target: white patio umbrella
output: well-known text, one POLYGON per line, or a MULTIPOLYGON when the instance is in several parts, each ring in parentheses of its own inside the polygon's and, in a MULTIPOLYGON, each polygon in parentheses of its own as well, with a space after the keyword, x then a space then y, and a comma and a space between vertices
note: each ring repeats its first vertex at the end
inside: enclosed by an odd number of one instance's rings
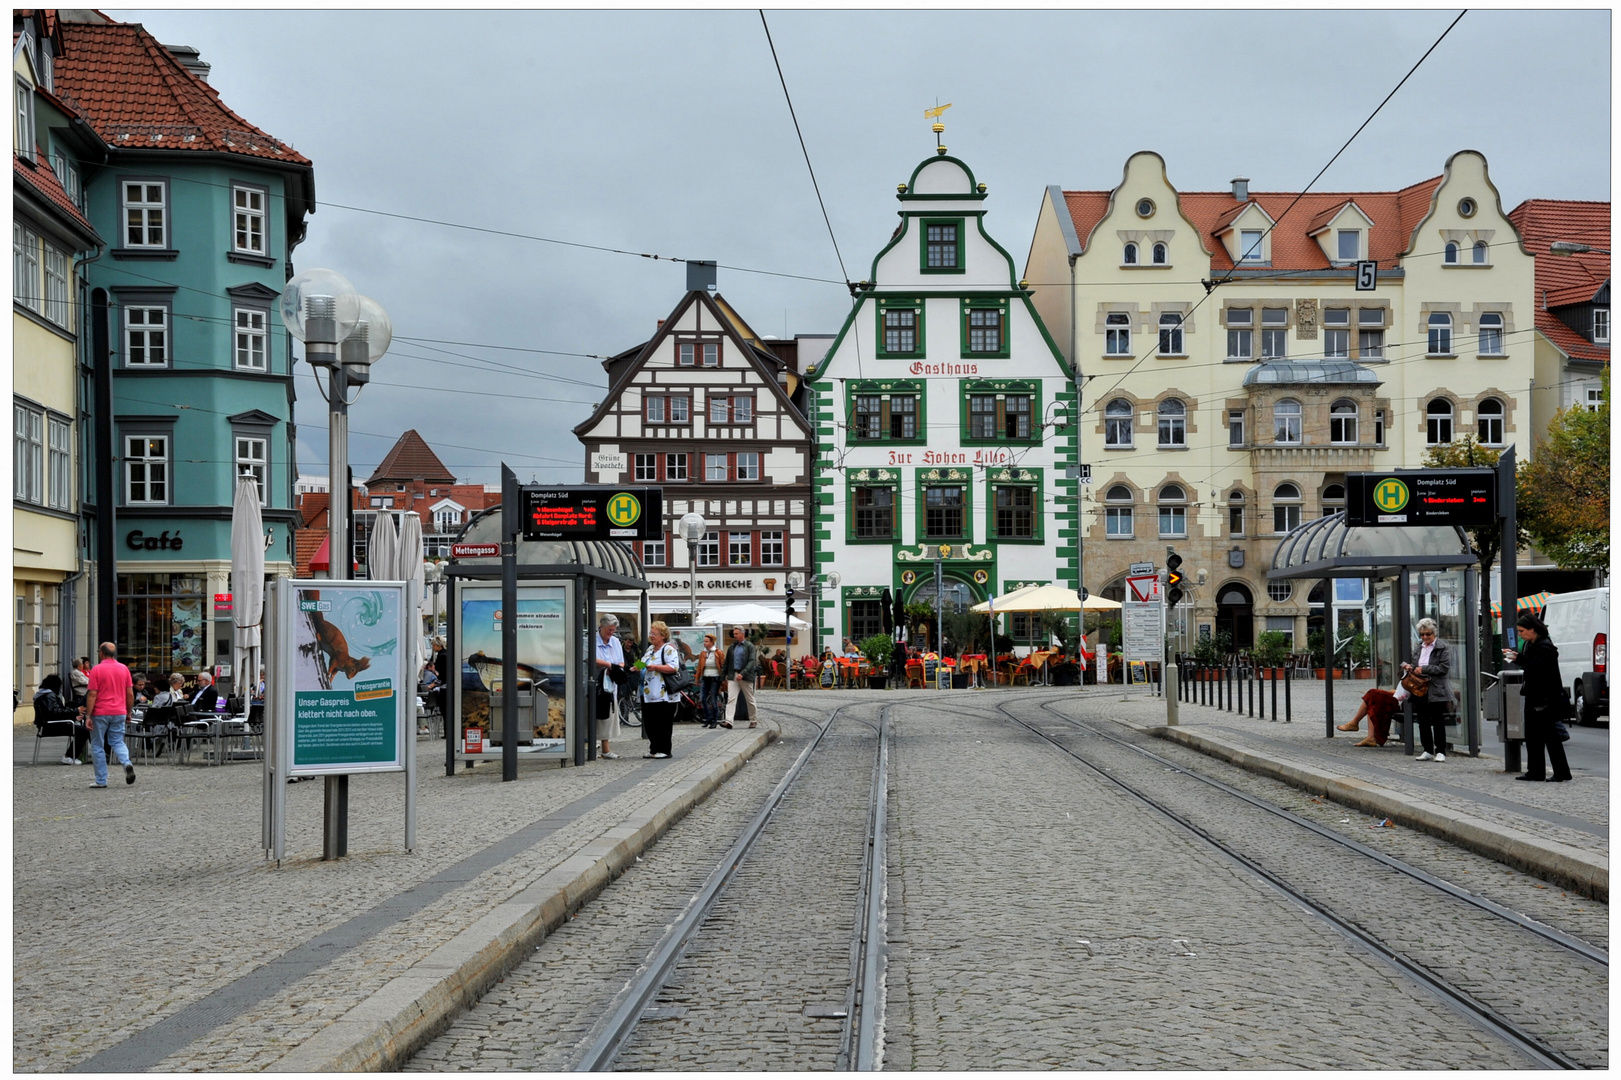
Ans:
POLYGON ((999 613, 1009 610, 1024 610, 1022 609, 1011 609, 1006 606, 1009 601, 1033 591, 1040 586, 1024 586, 1007 593, 1000 597, 994 597, 985 602, 972 606, 969 610, 975 613, 999 613))
POLYGON ((231 566, 230 577, 233 603, 232 614, 234 631, 233 668, 236 688, 248 687, 248 697, 257 685, 259 648, 261 644, 260 625, 263 613, 265 552, 262 516, 257 484, 252 476, 244 476, 239 481, 233 504, 231 536, 231 566))
POLYGON ((398 580, 395 574, 399 540, 392 514, 380 511, 375 516, 367 546, 368 577, 373 580, 398 580))
POLYGON ((423 541, 421 517, 412 511, 402 517, 395 569, 397 579, 407 581, 406 610, 413 614, 408 656, 411 664, 407 677, 415 681, 424 661, 421 655, 422 642, 420 610, 424 587, 424 574, 423 541))
MULTIPOLYGON (((725 605, 718 605, 702 608, 698 611, 696 622, 700 624, 719 624, 727 626, 745 624, 759 624, 769 626, 781 626, 785 620, 785 607, 770 607, 762 604, 741 603, 725 605)), ((790 623, 793 629, 808 629, 809 624, 795 616, 790 623)))

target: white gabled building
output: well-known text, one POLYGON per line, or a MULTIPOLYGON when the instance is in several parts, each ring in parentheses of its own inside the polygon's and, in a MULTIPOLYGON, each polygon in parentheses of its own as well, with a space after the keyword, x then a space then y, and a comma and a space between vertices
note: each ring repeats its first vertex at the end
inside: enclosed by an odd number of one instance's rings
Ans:
POLYGON ((818 570, 840 574, 839 586, 821 592, 820 646, 883 632, 880 597, 887 588, 908 602, 933 602, 935 557, 944 549, 942 590, 949 610, 960 610, 1021 582, 1076 584, 1074 456, 1069 424, 1074 388, 1063 357, 1044 327, 1008 253, 984 229, 986 190, 967 166, 942 150, 920 164, 898 192, 900 225, 876 258, 850 315, 826 357, 807 373, 817 430, 816 525, 818 570))
MULTIPOLYGON (((605 400, 573 431, 585 447, 585 482, 591 484, 659 485, 664 491, 664 537, 636 544, 650 582, 649 615, 676 625, 688 624, 690 573, 688 546, 677 534, 677 522, 689 511, 704 515, 709 529, 697 552, 697 604, 751 602, 782 609, 789 575, 810 568, 810 426, 795 399, 803 393, 798 366, 798 342, 760 338, 721 296, 699 288, 688 291, 650 339, 603 362, 611 380, 605 400)), ((637 612, 640 597, 626 593, 600 606, 620 614, 637 612)))

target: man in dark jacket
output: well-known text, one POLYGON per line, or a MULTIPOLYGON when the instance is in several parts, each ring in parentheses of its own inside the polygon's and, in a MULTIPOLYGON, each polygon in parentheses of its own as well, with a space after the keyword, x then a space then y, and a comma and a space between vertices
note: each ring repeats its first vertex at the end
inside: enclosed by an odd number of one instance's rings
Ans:
POLYGON ((212 678, 208 673, 204 672, 198 674, 196 682, 197 689, 192 698, 190 704, 193 713, 211 713, 215 711, 218 698, 218 692, 212 684, 212 678))
MULTIPOLYGON (((735 714, 742 711, 734 705, 739 695, 746 706, 750 728, 759 727, 755 703, 755 684, 760 671, 759 655, 756 646, 748 641, 743 626, 733 626, 732 631, 732 641, 725 651, 721 669, 721 679, 734 703, 731 711, 735 714)), ((721 726, 729 728, 734 726, 730 720, 722 719, 721 726)))

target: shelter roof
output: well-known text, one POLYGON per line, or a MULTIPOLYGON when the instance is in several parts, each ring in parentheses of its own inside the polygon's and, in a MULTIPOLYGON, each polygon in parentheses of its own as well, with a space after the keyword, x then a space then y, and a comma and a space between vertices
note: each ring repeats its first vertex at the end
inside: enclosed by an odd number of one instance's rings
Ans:
POLYGON ((1324 360, 1310 362, 1288 361, 1269 361, 1252 366, 1244 376, 1243 385, 1250 386, 1267 384, 1288 385, 1312 384, 1347 385, 1379 385, 1383 382, 1376 371, 1348 360, 1324 360))
POLYGON ((1403 568, 1428 569, 1458 568, 1476 565, 1477 560, 1462 529, 1446 526, 1403 526, 1349 527, 1342 511, 1303 523, 1279 541, 1268 576, 1269 580, 1391 576, 1403 568))

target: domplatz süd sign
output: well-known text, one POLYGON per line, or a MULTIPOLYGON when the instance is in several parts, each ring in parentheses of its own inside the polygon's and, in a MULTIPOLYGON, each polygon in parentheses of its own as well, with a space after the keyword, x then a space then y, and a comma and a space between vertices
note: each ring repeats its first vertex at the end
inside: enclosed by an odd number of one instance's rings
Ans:
POLYGON ((528 541, 549 540, 630 540, 663 539, 662 489, 657 487, 551 487, 527 485, 523 489, 523 538, 528 541))
POLYGON ((1490 527, 1497 523, 1497 473, 1490 469, 1434 469, 1347 474, 1346 524, 1350 526, 1429 526, 1490 527))

